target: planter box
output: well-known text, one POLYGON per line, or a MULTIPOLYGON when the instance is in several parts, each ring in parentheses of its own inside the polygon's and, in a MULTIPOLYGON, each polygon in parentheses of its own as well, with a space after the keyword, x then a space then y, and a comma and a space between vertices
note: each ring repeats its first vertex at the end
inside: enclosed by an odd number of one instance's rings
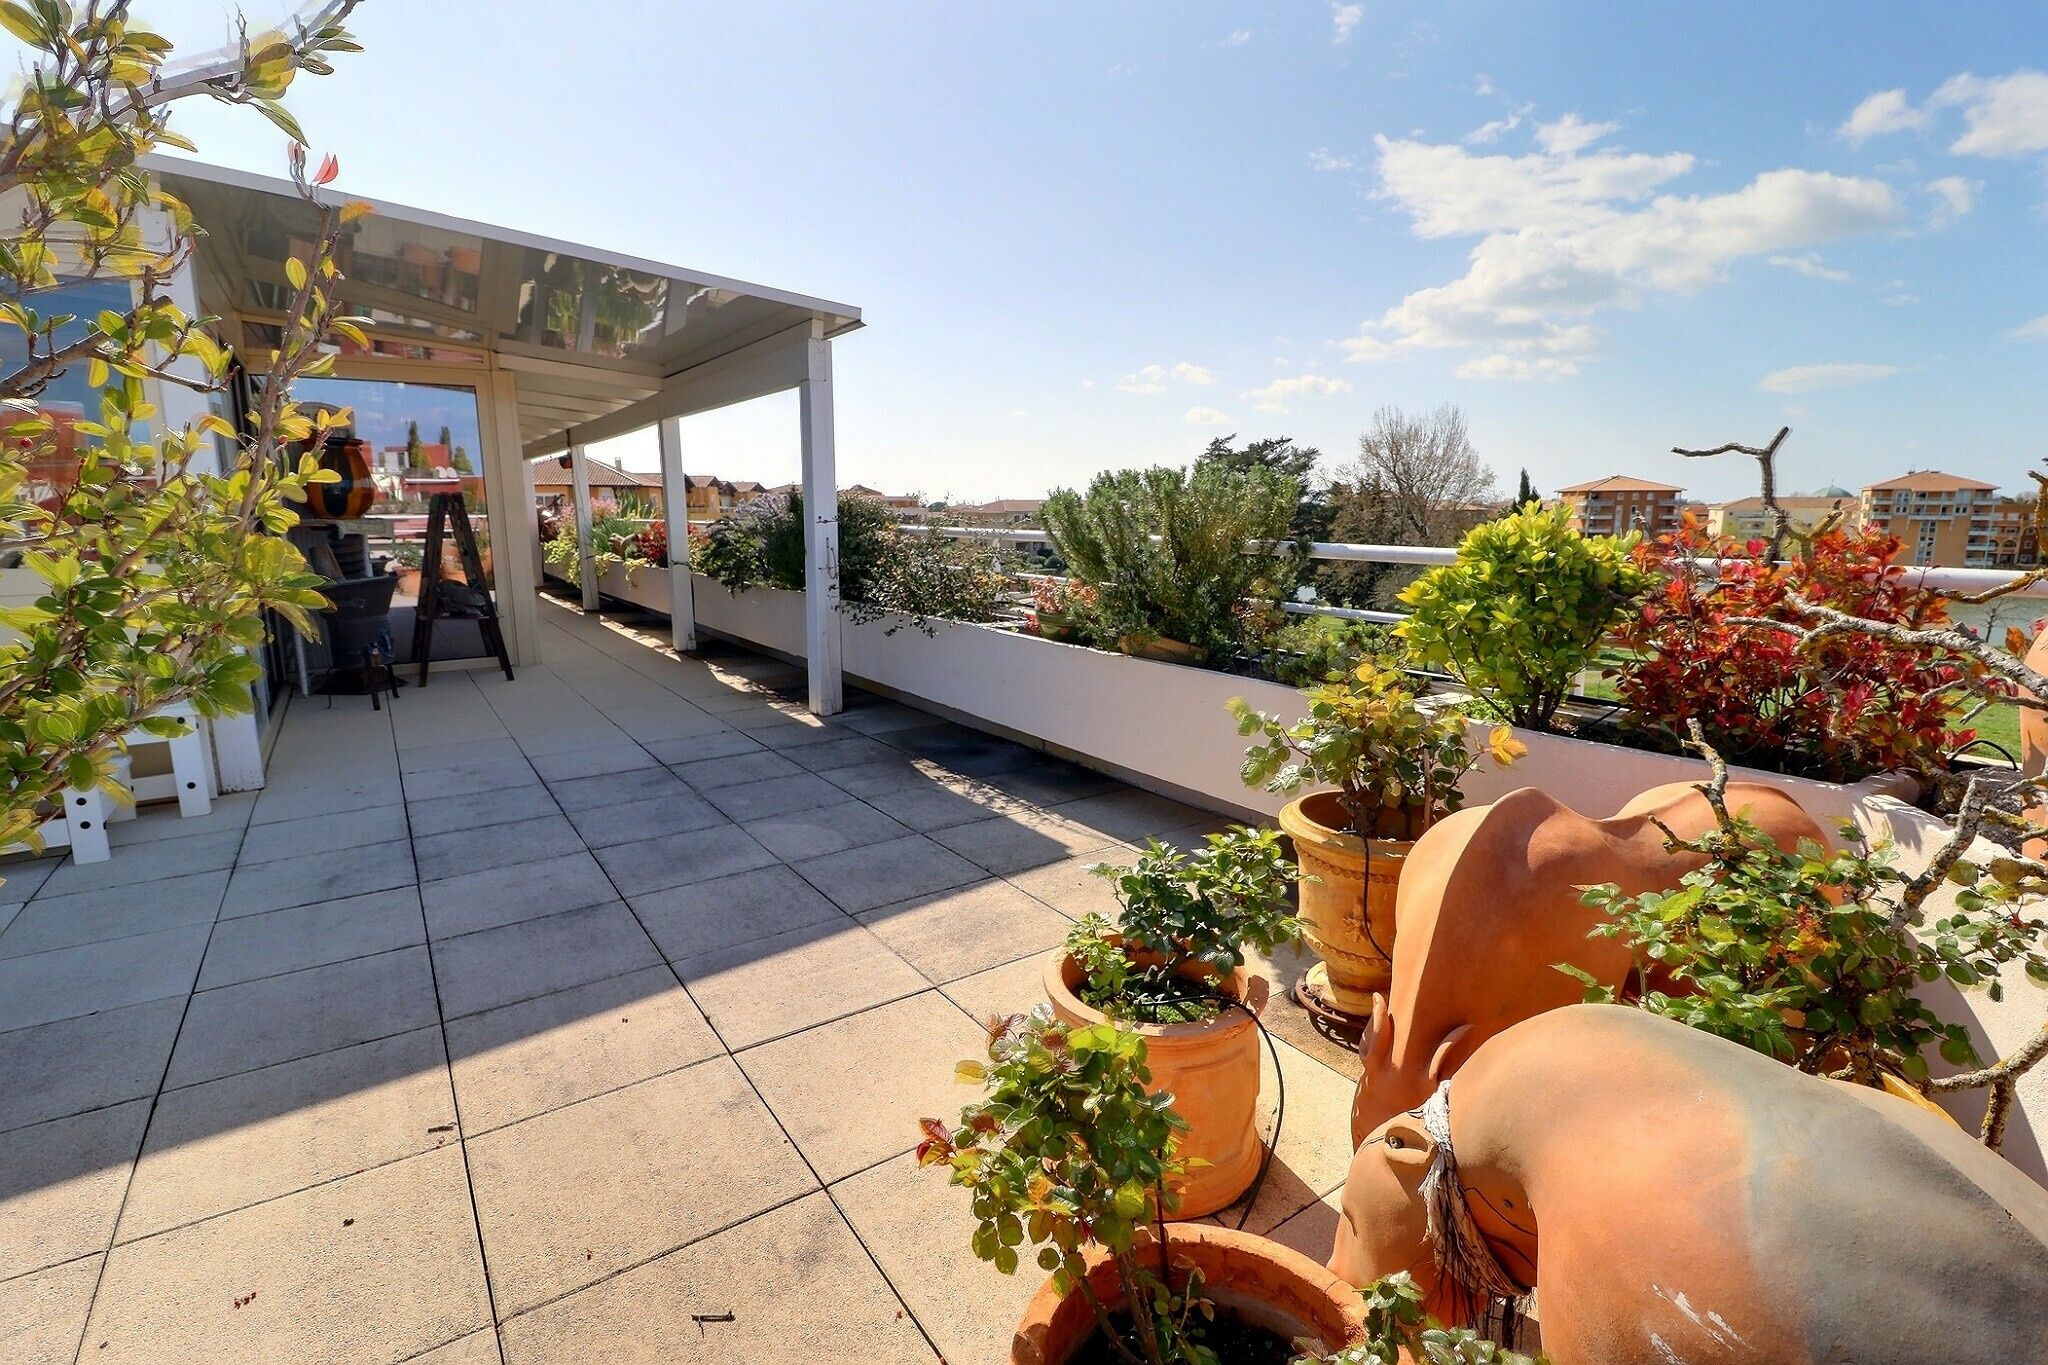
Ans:
POLYGON ((668 571, 664 568, 642 565, 613 564, 599 574, 597 586, 602 595, 652 611, 668 614, 671 608, 668 571))
MULTIPOLYGON (((1225 707, 1233 696, 1290 722, 1305 713, 1300 692, 1282 684, 1114 654, 980 625, 936 622, 932 638, 906 625, 887 635, 887 621, 842 626, 843 667, 850 679, 898 699, 1051 751, 1227 815, 1268 817, 1276 814, 1285 799, 1243 787, 1239 777, 1246 741, 1238 735, 1225 707)), ((1704 762, 1571 738, 1517 730, 1530 753, 1508 770, 1482 766, 1463 784, 1469 803, 1489 802, 1520 787, 1539 786, 1586 815, 1607 816, 1645 789, 1670 782, 1705 780, 1704 762)), ((799 593, 760 588, 736 595, 698 575, 694 596, 699 625, 796 661, 804 655, 804 597, 799 593)), ((1881 779, 1849 786, 1734 768, 1736 778, 1769 782, 1791 793, 1825 827, 1853 818, 1881 779)), ((1475 740, 1491 727, 1475 725, 1475 740)))

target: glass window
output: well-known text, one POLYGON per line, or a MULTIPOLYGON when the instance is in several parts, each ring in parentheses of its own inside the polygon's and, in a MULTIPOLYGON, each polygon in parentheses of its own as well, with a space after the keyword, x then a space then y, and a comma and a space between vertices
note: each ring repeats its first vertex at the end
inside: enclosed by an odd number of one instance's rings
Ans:
MULTIPOLYGON (((54 429, 52 446, 28 460, 26 498, 47 507, 53 506, 75 482, 78 466, 76 423, 100 418, 99 392, 88 383, 88 366, 81 361, 55 374, 34 399, 38 411, 51 419, 54 429)), ((31 294, 22 302, 44 319, 68 315, 74 320, 56 329, 53 340, 59 348, 85 336, 94 318, 103 311, 126 312, 134 303, 133 286, 126 280, 73 281, 31 294)), ((12 374, 28 362, 28 346, 22 332, 12 327, 0 327, 0 373, 12 374)))

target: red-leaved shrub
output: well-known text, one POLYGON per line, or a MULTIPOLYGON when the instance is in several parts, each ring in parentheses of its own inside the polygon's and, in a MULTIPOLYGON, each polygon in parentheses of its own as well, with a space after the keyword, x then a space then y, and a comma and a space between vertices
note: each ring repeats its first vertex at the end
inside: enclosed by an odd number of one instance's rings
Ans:
POLYGON ((1766 541, 1740 543, 1711 536, 1690 516, 1681 530, 1637 548, 1638 563, 1664 577, 1635 617, 1616 632, 1618 645, 1635 657, 1617 669, 1617 690, 1637 726, 1679 741, 1690 718, 1698 719, 1708 739, 1729 761, 1846 781, 1881 770, 1932 768, 1975 736, 1955 725, 1966 697, 1955 685, 1968 672, 1981 676, 1982 665, 1861 635, 1834 635, 1813 649, 1801 650, 1790 636, 1763 626, 1731 624, 1731 617, 1799 621, 1787 594, 1869 619, 1917 629, 1950 625, 1942 596, 1910 585, 1896 561, 1902 544, 1883 532, 1826 530, 1784 563, 1770 563, 1766 541), (1717 575, 1692 559, 1724 560, 1717 575))

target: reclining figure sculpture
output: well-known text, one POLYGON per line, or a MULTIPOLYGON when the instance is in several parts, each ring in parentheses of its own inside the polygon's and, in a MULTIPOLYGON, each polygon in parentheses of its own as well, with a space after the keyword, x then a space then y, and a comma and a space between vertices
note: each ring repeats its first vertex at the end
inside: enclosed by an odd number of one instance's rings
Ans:
MULTIPOLYGON (((1647 790, 1607 819, 1589 819, 1536 788, 1517 789, 1490 805, 1467 808, 1436 823, 1414 846, 1400 880, 1389 996, 1376 997, 1372 1029, 1360 1043, 1364 1069, 1351 1113, 1354 1146, 1392 1115, 1415 1108, 1485 1041, 1530 1017, 1583 1000, 1584 985, 1554 965, 1569 962, 1606 984, 1621 985, 1630 965, 1630 950, 1619 940, 1587 936, 1603 916, 1580 900, 1581 886, 1613 882, 1627 894, 1675 888, 1704 858, 1667 853, 1665 827, 1687 840, 1713 829, 1712 809, 1694 784, 1675 783, 1647 790)), ((1791 796, 1766 784, 1736 781, 1726 788, 1728 810, 1751 821, 1788 849, 1805 839, 1826 842, 1822 831, 1791 796)))
POLYGON ((1353 1156, 1329 1269, 1358 1287, 1395 1271, 1410 1270, 1440 1321, 1475 1321, 1490 1297, 1536 1289, 1544 1350, 1568 1365, 1669 1365, 1673 1362, 2048 1362, 2048 1193, 1944 1119, 1877 1090, 1807 1076, 1738 1045, 1628 1006, 1572 1005, 1526 1021, 1490 1039, 1419 1107, 1383 1122, 1353 1156))

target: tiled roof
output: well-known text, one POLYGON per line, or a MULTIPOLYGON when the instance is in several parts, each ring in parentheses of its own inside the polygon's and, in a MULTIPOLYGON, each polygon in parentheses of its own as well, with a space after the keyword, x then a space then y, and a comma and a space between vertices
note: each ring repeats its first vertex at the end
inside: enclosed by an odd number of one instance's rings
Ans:
POLYGON ((1997 485, 1928 469, 1927 471, 1910 471, 1893 479, 1876 482, 1865 486, 1863 492, 1902 490, 1907 491, 1945 492, 1956 490, 1995 491, 1997 485))
POLYGON ((1604 478, 1559 489, 1560 494, 1579 494, 1621 491, 1638 491, 1676 494, 1683 491, 1681 487, 1620 475, 1611 475, 1604 478))

